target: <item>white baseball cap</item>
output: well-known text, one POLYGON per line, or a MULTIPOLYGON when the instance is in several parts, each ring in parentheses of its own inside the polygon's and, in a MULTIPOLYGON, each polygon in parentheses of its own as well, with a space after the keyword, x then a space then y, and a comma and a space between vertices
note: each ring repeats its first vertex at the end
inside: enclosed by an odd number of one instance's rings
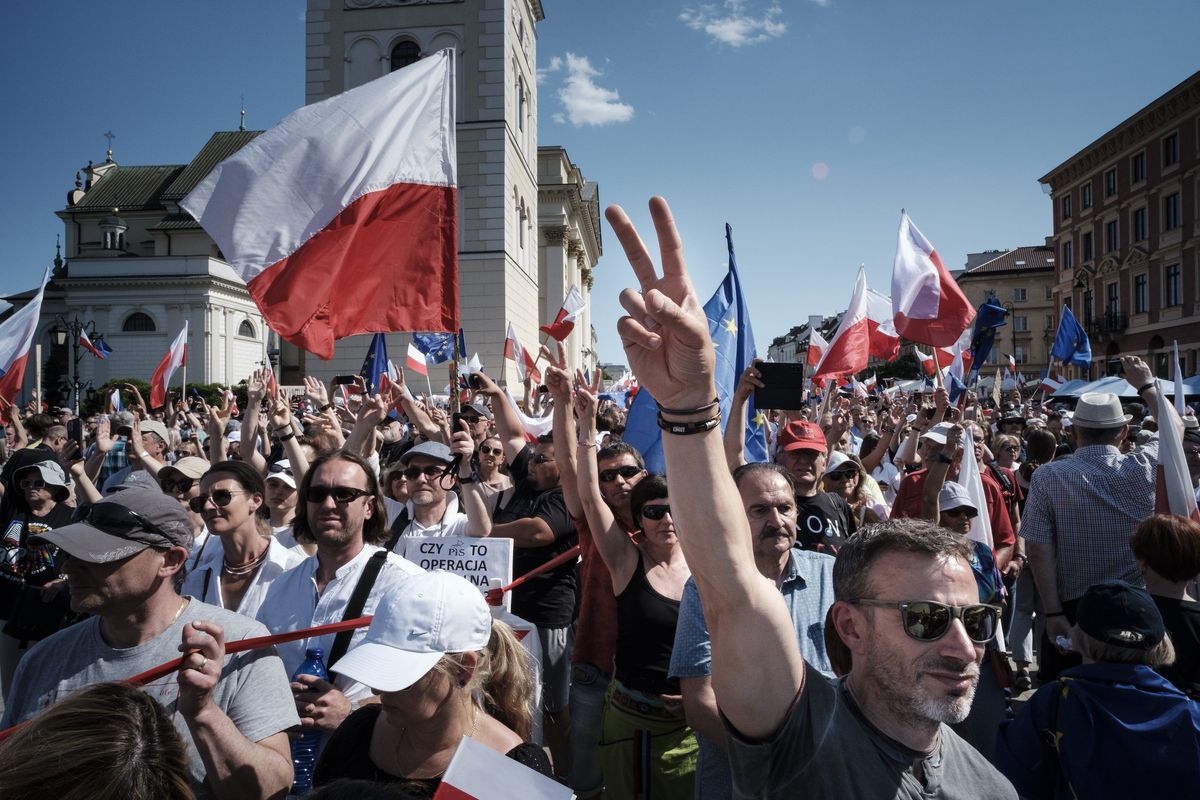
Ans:
POLYGON ((433 571, 410 576, 381 599, 364 639, 349 651, 336 665, 336 672, 381 692, 395 692, 408 688, 429 672, 445 654, 485 650, 490 637, 492 618, 482 592, 468 580, 449 572, 433 571))
POLYGON ((294 489, 298 488, 288 459, 283 459, 272 463, 266 476, 266 480, 278 480, 294 489))

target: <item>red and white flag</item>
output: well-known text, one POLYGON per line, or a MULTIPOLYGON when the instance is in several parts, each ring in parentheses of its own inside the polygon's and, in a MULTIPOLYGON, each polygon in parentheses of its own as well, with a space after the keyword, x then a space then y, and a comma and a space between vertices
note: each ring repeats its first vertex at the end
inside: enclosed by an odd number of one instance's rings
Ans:
POLYGON ((979 513, 971 521, 971 526, 966 538, 984 544, 990 548, 994 548, 993 538, 986 497, 978 462, 974 456, 974 446, 969 427, 964 431, 962 441, 963 455, 959 469, 958 482, 965 487, 972 503, 979 513))
POLYGON ((539 437, 551 433, 553 420, 551 415, 540 417, 531 417, 525 414, 520 408, 506 386, 504 391, 509 404, 515 413, 522 426, 524 437, 528 443, 535 443, 539 437))
POLYGON ((155 370, 151 380, 151 390, 150 405, 151 409, 161 407, 166 404, 167 387, 175 371, 180 367, 186 365, 187 340, 188 336, 188 321, 184 326, 155 370))
POLYGON ((870 355, 890 362, 899 355, 901 343, 894 325, 891 298, 867 287, 867 298, 868 325, 870 336, 870 355))
POLYGON ((106 353, 102 352, 92 341, 85 330, 81 329, 79 333, 79 341, 82 346, 95 357, 101 359, 106 359, 106 353))
POLYGON ((1018 367, 1015 358, 1012 354, 1005 354, 1007 359, 1009 372, 1013 375, 1016 376, 1018 372, 1018 367))
POLYGON ((585 307, 585 303, 577 285, 572 284, 553 323, 540 327, 541 331, 557 341, 564 341, 574 328, 577 316, 585 307))
POLYGON ((868 361, 869 347, 865 269, 860 266, 849 305, 838 328, 813 376, 814 381, 828 377, 842 377, 856 373, 864 369, 868 361))
POLYGON ((1046 395, 1051 395, 1059 389, 1063 385, 1063 381, 1059 380, 1054 376, 1048 374, 1042 378, 1038 388, 1046 395))
POLYGON ((810 334, 806 357, 806 362, 808 366, 815 367, 819 365, 825 353, 829 346, 829 344, 817 330, 813 329, 810 334))
POLYGON ((1197 507, 1195 492, 1188 470, 1181 432, 1182 422, 1173 405, 1168 401, 1161 389, 1158 393, 1158 405, 1154 415, 1159 427, 1159 443, 1156 482, 1155 513, 1174 514, 1200 521, 1200 511, 1197 507))
POLYGON ((434 795, 434 800, 514 800, 571 800, 574 796, 571 789, 471 738, 464 736, 453 756, 434 795))
POLYGON ((326 359, 333 356, 335 340, 354 334, 383 331, 455 331, 459 330, 456 213, 456 155, 453 50, 445 49, 359 87, 294 112, 220 164, 181 201, 181 206, 200 222, 241 277, 270 326, 288 341, 326 359))
POLYGON ((428 369, 425 355, 410 341, 407 348, 406 366, 422 376, 428 376, 428 369))
POLYGON ((18 393, 20 392, 32 342, 39 319, 45 287, 51 274, 47 268, 36 293, 28 303, 0 324, 0 395, 9 403, 15 404, 18 393))
POLYGON ((975 310, 944 266, 932 245, 915 226, 906 213, 902 211, 893 270, 891 294, 895 329, 899 336, 918 343, 940 347, 953 345, 975 318, 975 310))
POLYGON ((535 360, 523 346, 512 323, 509 323, 504 348, 504 357, 515 362, 519 380, 523 383, 528 375, 533 382, 541 382, 540 372, 536 367, 535 360))
POLYGON ((955 355, 952 351, 942 348, 934 348, 931 355, 924 354, 918 347, 913 349, 926 375, 932 377, 937 374, 939 368, 944 370, 952 365, 955 360, 955 355))

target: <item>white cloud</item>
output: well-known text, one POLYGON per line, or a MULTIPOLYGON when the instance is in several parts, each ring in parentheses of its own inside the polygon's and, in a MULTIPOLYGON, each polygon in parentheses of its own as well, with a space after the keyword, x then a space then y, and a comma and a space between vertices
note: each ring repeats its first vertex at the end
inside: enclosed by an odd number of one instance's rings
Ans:
POLYGON ((562 58, 558 56, 554 56, 550 60, 547 66, 536 70, 536 81, 539 86, 543 85, 548 79, 549 75, 560 70, 563 63, 562 58))
POLYGON ((565 68, 566 74, 563 84, 558 91, 558 96, 563 105, 564 111, 551 116, 557 122, 569 122, 576 127, 605 125, 626 122, 634 117, 634 108, 630 105, 619 101, 618 91, 598 86, 595 79, 602 74, 592 66, 588 58, 568 52, 563 60, 555 56, 540 75, 539 81, 550 73, 565 68))
MULTIPOLYGON (((774 2, 758 14, 746 8, 746 0, 724 0, 723 5, 707 4, 691 8, 685 8, 678 17, 690 28, 703 31, 720 43, 738 47, 755 44, 782 36, 786 32, 787 24, 782 21, 782 7, 774 2)), ((828 4, 829 0, 813 0, 820 5, 828 4)))

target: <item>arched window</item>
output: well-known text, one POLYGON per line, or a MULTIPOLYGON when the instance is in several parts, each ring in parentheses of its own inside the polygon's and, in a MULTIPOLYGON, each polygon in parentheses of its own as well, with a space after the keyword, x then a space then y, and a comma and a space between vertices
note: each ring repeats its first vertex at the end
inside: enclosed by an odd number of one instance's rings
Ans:
POLYGON ((523 77, 518 77, 518 84, 517 89, 518 99, 517 118, 519 130, 524 131, 526 126, 526 118, 528 114, 527 104, 528 100, 527 91, 523 77))
POLYGON ((419 46, 414 42, 410 40, 405 40, 396 44, 391 52, 390 63, 390 70, 393 71, 400 69, 416 62, 421 59, 421 54, 419 46))
POLYGON ((520 202, 518 210, 518 218, 519 228, 518 232, 519 242, 519 246, 522 251, 526 248, 526 235, 528 224, 528 218, 527 209, 523 198, 520 202))
POLYGON ((152 332, 156 330, 156 326, 153 319, 147 314, 140 312, 135 312, 127 317, 124 322, 122 328, 123 332, 152 332))
POLYGON ((239 336, 249 338, 256 338, 256 333, 253 324, 248 320, 244 320, 239 324, 238 334, 239 336))

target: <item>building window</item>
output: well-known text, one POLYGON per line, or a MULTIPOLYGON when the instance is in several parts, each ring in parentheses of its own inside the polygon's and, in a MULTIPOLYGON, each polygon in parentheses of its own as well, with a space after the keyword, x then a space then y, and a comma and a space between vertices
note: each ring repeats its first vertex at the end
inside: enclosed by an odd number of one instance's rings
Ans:
POLYGON ((1164 276, 1164 306, 1167 307, 1182 305, 1181 267, 1179 263, 1166 266, 1164 276))
POLYGON ((1146 155, 1144 150, 1131 156, 1131 183, 1138 183, 1146 179, 1146 155))
MULTIPOLYGON (((1056 327, 1055 322, 1055 314, 1045 314, 1045 320, 1044 331, 1054 331, 1056 327)), ((1047 299, 1051 299, 1049 296, 1047 299)))
POLYGON ((124 322, 122 328, 122 332, 152 332, 156 330, 156 326, 153 319, 147 314, 140 312, 135 312, 127 317, 124 322))
POLYGON ((1132 213, 1132 236, 1134 242, 1139 242, 1147 240, 1147 212, 1145 206, 1134 210, 1132 213))
POLYGON ((1014 349, 1014 360, 1018 365, 1027 363, 1027 357, 1023 347, 1018 345, 1014 349))
POLYGON ((1105 223, 1105 251, 1109 253, 1117 251, 1119 246, 1119 226, 1117 218, 1105 223))
POLYGON ((1115 166, 1107 171, 1104 176, 1105 196, 1111 197, 1117 194, 1117 171, 1115 166))
POLYGON ((1119 309, 1119 301, 1118 284, 1114 282, 1108 284, 1106 288, 1106 313, 1110 315, 1114 315, 1118 313, 1119 309))
POLYGON ((1148 276, 1145 272, 1134 276, 1133 293, 1133 312, 1137 314, 1146 313, 1148 310, 1148 276))
POLYGON ((1053 289, 1050 285, 1044 286, 1044 298, 1047 302, 1053 300, 1053 289))
POLYGON ((528 101, 526 86, 523 77, 518 77, 518 99, 517 118, 519 130, 524 131, 526 126, 527 105, 528 101))
POLYGON ((518 211, 518 241, 519 247, 523 252, 527 246, 526 237, 526 230, 528 222, 527 208, 523 199, 519 202, 518 211))
POLYGON ((1062 243, 1062 254, 1063 270, 1070 270, 1073 266, 1073 242, 1068 240, 1062 243))
POLYGON ((249 338, 256 338, 256 333, 253 324, 248 320, 243 320, 240 324, 238 330, 238 336, 249 338))
POLYGON ((1062 219, 1071 219, 1073 211, 1072 206, 1072 195, 1068 194, 1062 198, 1060 206, 1061 208, 1061 215, 1062 219))
POLYGON ((405 40, 396 44, 391 51, 390 62, 390 70, 395 71, 414 63, 421 59, 420 47, 414 42, 409 40, 405 40))
POLYGON ((1083 233, 1082 238, 1082 260, 1084 263, 1091 261, 1094 255, 1093 239, 1093 235, 1091 231, 1083 233))
POLYGON ((1022 287, 1013 289, 1013 298, 1014 302, 1024 302, 1027 298, 1027 289, 1022 287))
POLYGON ((1179 139, 1177 130, 1166 137, 1162 141, 1162 165, 1164 169, 1177 163, 1179 159, 1179 139))
POLYGON ((1163 199, 1163 229, 1166 231, 1172 230, 1179 227, 1181 223, 1180 202, 1180 194, 1176 192, 1163 199))
POLYGON ((1081 209, 1090 209, 1093 205, 1092 185, 1090 182, 1080 187, 1081 197, 1081 209))
POLYGON ((1015 315, 1013 318, 1013 330, 1016 332, 1024 332, 1028 331, 1028 321, 1026 316, 1022 315, 1015 315))

